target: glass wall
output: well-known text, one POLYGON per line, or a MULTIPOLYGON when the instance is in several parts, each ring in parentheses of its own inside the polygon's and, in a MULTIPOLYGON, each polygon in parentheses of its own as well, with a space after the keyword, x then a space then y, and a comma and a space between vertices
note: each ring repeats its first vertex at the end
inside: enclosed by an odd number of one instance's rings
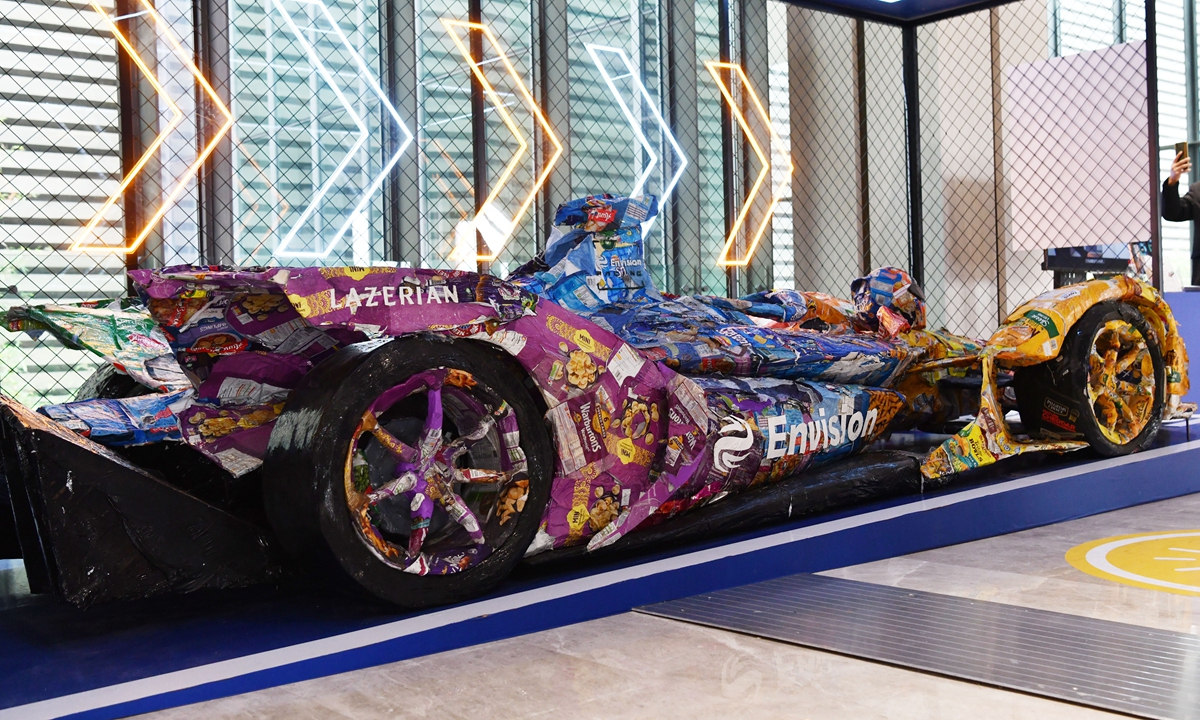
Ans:
MULTIPOLYGON (((918 28, 917 40, 922 175, 911 181, 902 30, 770 0, 715 0, 616 0, 608 5, 566 0, 141 0, 94 6, 45 0, 0 0, 0 252, 5 304, 96 299, 124 295, 126 263, 150 267, 196 261, 235 264, 396 264, 475 269, 480 255, 491 272, 504 276, 543 247, 557 204, 590 193, 670 195, 645 236, 649 266, 656 284, 665 291, 715 293, 794 287, 843 295, 865 266, 912 266, 913 228, 921 228, 934 321, 953 330, 986 334, 1005 310, 1049 283, 1035 252, 1010 250, 1001 124, 1006 110, 1005 74, 1019 65, 1137 40, 1144 34, 1143 3, 1102 0, 1023 0, 918 28), (751 221, 741 235, 771 223, 749 266, 732 275, 718 265, 728 230, 762 166, 706 65, 724 57, 737 64, 748 82, 729 91, 743 115, 754 116, 753 97, 763 101, 773 135, 769 173, 776 191, 773 216, 751 221), (134 66, 120 51, 106 17, 120 17, 143 66, 134 66), (115 252, 95 254, 70 249, 94 217, 89 239, 115 252), (122 172, 145 152, 151 154, 141 175, 121 193, 122 172), (122 250, 145 230, 144 241, 127 259, 122 250), (198 85, 192 62, 198 62, 211 91, 198 85), (922 205, 913 210, 914 187, 923 191, 922 205)), ((1195 42, 1186 36, 1183 0, 1158 0, 1159 104, 1164 166, 1173 142, 1196 137, 1195 42)), ((67 398, 95 363, 43 340, 4 336, 3 389, 31 401, 67 398)), ((1166 224, 1165 263, 1187 279, 1189 226, 1166 224)))

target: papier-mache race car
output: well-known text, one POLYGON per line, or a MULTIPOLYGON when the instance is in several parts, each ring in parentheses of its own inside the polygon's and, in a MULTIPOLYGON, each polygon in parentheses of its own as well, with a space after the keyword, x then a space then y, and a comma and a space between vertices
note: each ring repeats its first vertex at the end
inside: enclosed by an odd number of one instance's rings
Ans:
POLYGON ((656 213, 655 199, 596 196, 561 205, 546 252, 504 280, 474 272, 386 267, 175 267, 130 272, 139 298, 111 302, 19 307, 8 313, 10 330, 51 334, 108 361, 72 402, 31 410, 7 397, 2 402, 4 471, 31 588, 78 603, 264 582, 298 566, 409 609, 461 600, 494 588, 520 562, 657 546, 888 494, 937 488, 958 473, 1023 453, 1091 448, 1104 456, 1135 452, 1155 437, 1163 420, 1190 414, 1186 352, 1170 309, 1150 285, 1126 276, 1055 289, 1021 305, 986 343, 927 328, 922 291, 904 271, 885 267, 853 282, 849 301, 814 292, 784 290, 734 298, 660 294, 646 272, 640 226, 656 213), (877 449, 880 438, 912 427, 943 433, 944 441, 925 456, 877 449))

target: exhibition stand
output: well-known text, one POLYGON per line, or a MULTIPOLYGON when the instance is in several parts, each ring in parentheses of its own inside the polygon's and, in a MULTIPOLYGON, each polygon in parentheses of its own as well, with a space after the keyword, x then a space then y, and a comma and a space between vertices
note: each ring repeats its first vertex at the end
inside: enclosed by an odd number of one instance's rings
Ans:
POLYGON ((1166 427, 1153 447, 1129 457, 1101 459, 1087 451, 1060 456, 1029 456, 965 474, 945 490, 870 504, 846 511, 617 562, 522 572, 495 593, 469 603, 401 615, 368 600, 289 587, 224 591, 97 605, 84 610, 36 597, 12 595, 0 611, 0 643, 8 650, 0 659, 0 718, 118 717, 221 697, 435 653, 621 613, 639 606, 798 573, 811 573, 988 537, 1200 491, 1200 440, 1189 440, 1182 424, 1166 427))

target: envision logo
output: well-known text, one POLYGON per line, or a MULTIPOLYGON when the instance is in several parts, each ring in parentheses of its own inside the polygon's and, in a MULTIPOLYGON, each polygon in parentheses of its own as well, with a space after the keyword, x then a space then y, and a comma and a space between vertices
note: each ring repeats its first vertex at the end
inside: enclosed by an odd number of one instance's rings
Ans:
POLYGON ((786 416, 780 415, 767 418, 768 433, 766 455, 767 460, 787 455, 811 453, 856 440, 861 437, 871 437, 877 421, 878 411, 872 407, 865 415, 861 412, 843 414, 825 418, 825 411, 820 408, 818 417, 809 422, 792 425, 789 432, 786 416))
POLYGON ((727 473, 732 471, 736 465, 746 458, 754 443, 753 431, 749 424, 742 418, 729 418, 720 431, 721 436, 714 445, 714 465, 718 471, 727 473))

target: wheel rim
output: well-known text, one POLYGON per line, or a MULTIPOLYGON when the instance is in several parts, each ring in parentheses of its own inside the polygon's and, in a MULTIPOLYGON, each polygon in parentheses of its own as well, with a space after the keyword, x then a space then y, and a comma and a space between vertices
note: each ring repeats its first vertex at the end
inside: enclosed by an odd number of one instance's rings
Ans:
POLYGON ((509 539, 524 508, 529 488, 526 458, 520 446, 520 433, 514 408, 466 371, 439 367, 414 376, 382 393, 362 416, 352 440, 346 462, 345 479, 346 499, 362 541, 384 561, 406 572, 422 575, 458 573, 478 564, 509 539))
POLYGON ((1089 356, 1088 399, 1098 426, 1105 437, 1115 444, 1124 445, 1140 435, 1151 419, 1156 391, 1156 379, 1153 361, 1147 341, 1140 330, 1125 320, 1109 320, 1099 331, 1094 338, 1089 356))

